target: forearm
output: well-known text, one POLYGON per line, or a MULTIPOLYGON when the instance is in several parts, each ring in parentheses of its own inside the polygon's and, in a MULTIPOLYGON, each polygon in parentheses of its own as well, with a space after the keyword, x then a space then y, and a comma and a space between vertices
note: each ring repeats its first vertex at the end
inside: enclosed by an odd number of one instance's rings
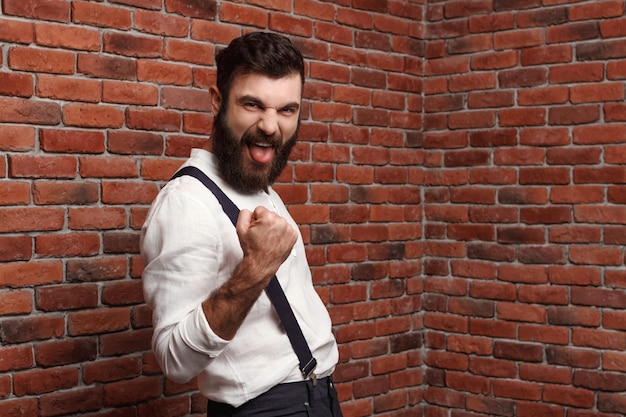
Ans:
POLYGON ((233 338, 252 307, 274 274, 256 267, 253 263, 244 258, 234 271, 231 279, 213 293, 207 300, 202 303, 202 308, 209 325, 216 335, 229 341, 233 338))

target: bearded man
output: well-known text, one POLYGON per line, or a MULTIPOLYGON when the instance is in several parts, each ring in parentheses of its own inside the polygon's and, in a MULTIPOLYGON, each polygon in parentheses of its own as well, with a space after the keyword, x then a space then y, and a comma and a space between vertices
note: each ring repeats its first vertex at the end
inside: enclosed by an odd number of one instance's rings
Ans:
POLYGON ((271 187, 286 165, 298 134, 304 78, 303 57, 287 38, 271 33, 254 32, 235 39, 216 55, 217 82, 210 90, 211 109, 215 116, 211 137, 202 149, 194 149, 180 172, 192 168, 204 175, 240 210, 236 220, 229 219, 220 199, 196 175, 179 175, 167 183, 153 203, 141 232, 141 254, 145 267, 142 278, 145 300, 153 312, 152 348, 164 375, 181 384, 197 376, 199 391, 208 398, 208 417, 242 416, 300 416, 341 417, 332 375, 338 360, 338 351, 328 312, 314 289, 301 235, 278 194, 271 187), (265 290, 273 279, 279 282, 312 357, 308 364, 303 365, 300 355, 286 329, 286 321, 265 290))

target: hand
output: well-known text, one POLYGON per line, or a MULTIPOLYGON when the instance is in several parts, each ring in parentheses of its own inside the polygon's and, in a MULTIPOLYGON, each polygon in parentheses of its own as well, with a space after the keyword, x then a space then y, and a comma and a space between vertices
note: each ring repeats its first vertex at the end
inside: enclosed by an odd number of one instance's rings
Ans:
POLYGON ((241 209, 236 227, 237 232, 244 255, 243 259, 235 269, 231 278, 208 298, 202 304, 205 315, 209 324, 215 333, 226 340, 232 339, 254 303, 272 278, 282 263, 286 260, 298 238, 297 232, 285 219, 263 207, 257 207, 253 212, 241 209))
POLYGON ((287 259, 298 237, 296 230, 282 217, 264 207, 259 206, 252 212, 248 210, 242 210, 239 216, 236 229, 244 255, 244 261, 250 263, 250 267, 259 274, 258 281, 266 280, 266 285, 283 262, 287 259))

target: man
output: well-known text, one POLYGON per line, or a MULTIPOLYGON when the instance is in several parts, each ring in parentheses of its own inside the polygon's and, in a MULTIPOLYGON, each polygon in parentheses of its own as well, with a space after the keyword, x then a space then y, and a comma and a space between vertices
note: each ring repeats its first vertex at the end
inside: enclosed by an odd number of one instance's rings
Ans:
POLYGON ((210 190, 197 179, 186 174, 171 180, 155 199, 142 230, 141 252, 144 263, 143 285, 146 301, 153 311, 153 350, 164 374, 181 384, 198 375, 198 390, 209 399, 208 416, 312 416, 341 417, 331 377, 338 359, 338 352, 327 310, 314 290, 302 240, 297 227, 283 203, 271 186, 285 166, 299 129, 304 67, 302 56, 287 38, 275 34, 255 32, 236 39, 216 55, 217 85, 210 89, 211 107, 215 118, 211 137, 203 149, 194 149, 184 165, 199 168, 241 209, 235 228, 210 190), (274 275, 278 278, 317 365, 313 373, 304 376, 299 368, 299 361, 275 309, 264 290, 274 275))

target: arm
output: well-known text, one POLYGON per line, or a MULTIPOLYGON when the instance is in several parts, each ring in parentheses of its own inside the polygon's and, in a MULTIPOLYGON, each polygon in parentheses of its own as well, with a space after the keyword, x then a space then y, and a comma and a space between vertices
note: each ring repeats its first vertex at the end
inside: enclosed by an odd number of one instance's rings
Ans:
MULTIPOLYGON (((220 228, 233 228, 227 218, 220 224, 210 213, 222 212, 217 202, 206 205, 212 199, 198 198, 206 189, 199 182, 197 192, 186 193, 184 197, 166 190, 155 202, 142 231, 142 256, 145 267, 142 278, 146 302, 153 311, 154 330, 152 347, 162 371, 174 381, 184 383, 199 373, 223 352, 280 264, 289 253, 296 231, 285 220, 263 208, 256 209, 254 213, 244 210, 240 214, 237 230, 228 245, 238 245, 241 255, 230 253, 240 259, 240 264, 232 267, 232 272, 222 275, 217 274, 224 261, 224 242, 220 236, 220 228)), ((190 180, 195 187, 195 180, 190 180)))
POLYGON ((219 288, 206 300, 202 304, 203 311, 210 326, 217 335, 228 340, 232 339, 251 308, 280 266, 288 257, 297 239, 297 232, 281 217, 263 207, 257 207, 253 212, 242 210, 239 216, 236 229, 244 255, 242 260, 236 268, 230 279, 219 288))

